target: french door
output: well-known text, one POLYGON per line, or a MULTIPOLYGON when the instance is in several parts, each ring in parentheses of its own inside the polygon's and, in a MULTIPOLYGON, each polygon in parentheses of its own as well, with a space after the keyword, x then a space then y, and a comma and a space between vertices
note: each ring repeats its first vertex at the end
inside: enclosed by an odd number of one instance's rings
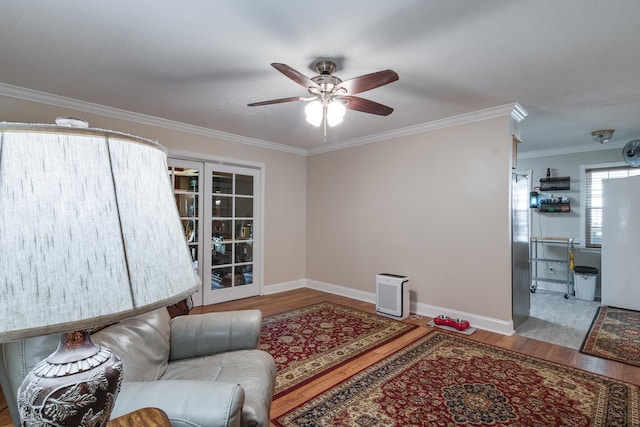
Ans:
POLYGON ((197 162, 168 158, 169 172, 172 179, 175 197, 185 233, 194 263, 202 282, 202 290, 193 295, 194 305, 207 305, 252 296, 259 295, 262 261, 259 240, 262 214, 260 169, 248 167, 226 165, 209 162, 197 162))

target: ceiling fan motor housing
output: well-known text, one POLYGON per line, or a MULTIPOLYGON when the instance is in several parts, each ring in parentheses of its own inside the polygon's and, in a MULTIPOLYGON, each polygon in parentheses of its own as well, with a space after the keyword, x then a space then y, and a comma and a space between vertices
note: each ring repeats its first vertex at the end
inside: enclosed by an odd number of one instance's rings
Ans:
POLYGON ((321 60, 317 62, 316 62, 315 66, 318 73, 321 74, 331 74, 336 71, 337 68, 335 63, 333 61, 327 60, 321 60))
POLYGON ((311 78, 312 81, 316 83, 319 87, 312 87, 308 88, 309 92, 314 95, 321 94, 328 94, 333 92, 337 85, 343 81, 341 79, 335 76, 327 74, 322 74, 311 78))

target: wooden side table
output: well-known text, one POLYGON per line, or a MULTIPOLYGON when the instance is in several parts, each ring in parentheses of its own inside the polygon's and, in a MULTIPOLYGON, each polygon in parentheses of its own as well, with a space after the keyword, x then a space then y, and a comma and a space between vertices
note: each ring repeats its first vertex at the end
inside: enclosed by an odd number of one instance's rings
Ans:
POLYGON ((170 421, 165 412, 157 408, 143 408, 128 414, 126 414, 111 420, 107 423, 107 427, 171 427, 170 421))

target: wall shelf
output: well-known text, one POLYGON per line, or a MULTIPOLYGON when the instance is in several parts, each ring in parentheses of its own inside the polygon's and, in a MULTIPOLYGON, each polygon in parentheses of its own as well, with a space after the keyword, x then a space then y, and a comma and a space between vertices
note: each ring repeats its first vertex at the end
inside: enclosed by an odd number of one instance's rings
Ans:
POLYGON ((560 177, 540 178, 540 191, 551 191, 570 190, 570 177, 560 177))
POLYGON ((570 206, 570 202, 549 202, 541 201, 539 205, 539 211, 541 212, 556 213, 554 212, 565 213, 569 213, 571 210, 570 206))

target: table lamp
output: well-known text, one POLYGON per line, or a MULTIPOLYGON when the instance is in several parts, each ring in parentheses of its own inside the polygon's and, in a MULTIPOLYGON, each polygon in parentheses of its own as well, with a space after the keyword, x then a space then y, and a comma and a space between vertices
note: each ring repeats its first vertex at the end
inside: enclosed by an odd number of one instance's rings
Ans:
POLYGON ((168 175, 165 149, 156 142, 118 132, 88 128, 85 121, 60 117, 54 125, 0 123, 0 342, 62 332, 58 349, 33 369, 20 388, 17 399, 22 426, 47 425, 103 426, 107 423, 122 381, 122 363, 110 350, 92 343, 87 328, 110 323, 177 302, 196 291, 199 280, 194 270, 182 229, 168 175))

